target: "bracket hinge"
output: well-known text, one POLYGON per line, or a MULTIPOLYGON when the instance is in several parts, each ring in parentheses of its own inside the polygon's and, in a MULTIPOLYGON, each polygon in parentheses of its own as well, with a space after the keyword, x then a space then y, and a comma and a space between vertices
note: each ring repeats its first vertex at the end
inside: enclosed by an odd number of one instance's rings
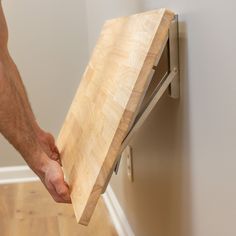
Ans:
MULTIPOLYGON (((163 50, 162 56, 154 66, 151 74, 152 78, 150 84, 156 79, 156 75, 159 71, 164 69, 160 67, 165 67, 166 69, 161 78, 151 91, 152 92, 147 92, 143 102, 136 118, 127 135, 123 141, 121 147, 119 157, 125 148, 129 143, 137 131, 142 125, 153 109, 159 100, 167 89, 170 97, 175 99, 179 98, 180 93, 179 58, 179 53, 178 30, 178 17, 176 14, 170 26, 165 48, 163 50), (163 63, 164 59, 166 61, 163 63)), ((120 162, 120 156, 114 168, 114 171, 117 175, 118 171, 120 162)))

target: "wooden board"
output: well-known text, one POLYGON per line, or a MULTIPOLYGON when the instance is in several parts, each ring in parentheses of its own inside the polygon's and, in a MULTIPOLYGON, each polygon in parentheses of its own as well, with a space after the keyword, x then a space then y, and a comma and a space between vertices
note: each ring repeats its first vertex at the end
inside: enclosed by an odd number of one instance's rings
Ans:
POLYGON ((161 9, 130 16, 115 19, 105 22, 98 41, 80 84, 65 121, 58 137, 57 144, 61 153, 62 162, 67 182, 70 184, 72 202, 77 220, 81 224, 87 225, 91 217, 103 188, 107 181, 114 166, 122 142, 134 120, 147 88, 150 81, 149 75, 154 64, 160 57, 168 37, 168 30, 174 15, 171 11, 165 9, 161 9))

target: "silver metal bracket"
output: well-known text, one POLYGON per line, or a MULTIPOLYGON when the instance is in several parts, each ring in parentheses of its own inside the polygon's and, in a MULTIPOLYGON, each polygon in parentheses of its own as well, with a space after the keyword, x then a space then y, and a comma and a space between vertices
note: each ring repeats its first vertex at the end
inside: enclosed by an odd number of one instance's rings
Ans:
MULTIPOLYGON (((121 155, 124 150, 131 140, 135 135, 135 134, 142 125, 162 96, 167 90, 169 95, 172 99, 178 99, 180 94, 180 87, 179 64, 179 58, 178 25, 178 16, 176 15, 171 24, 169 30, 168 36, 166 39, 166 44, 163 50, 161 58, 153 65, 153 68, 150 74, 150 82, 149 86, 146 91, 145 95, 141 104, 139 108, 135 119, 122 143, 118 159, 114 166, 113 170, 117 175, 119 168, 121 159, 121 155)), ((106 184, 105 183, 103 191, 104 193, 109 182, 112 172, 111 172, 106 184)))
MULTIPOLYGON (((154 66, 151 74, 152 78, 138 113, 127 135, 123 141, 120 151, 120 156, 125 148, 129 143, 134 136, 137 131, 142 125, 153 109, 159 100, 167 89, 170 97, 175 99, 179 98, 180 92, 179 64, 179 59, 178 36, 178 16, 176 15, 170 26, 165 48, 163 50, 162 56, 154 66)), ((117 174, 119 167, 120 161, 120 157, 119 158, 113 171, 117 174)))

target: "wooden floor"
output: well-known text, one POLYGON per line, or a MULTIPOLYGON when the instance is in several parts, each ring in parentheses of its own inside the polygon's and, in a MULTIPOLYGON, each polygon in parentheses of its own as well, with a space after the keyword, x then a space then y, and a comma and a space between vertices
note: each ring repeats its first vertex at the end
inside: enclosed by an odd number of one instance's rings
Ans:
POLYGON ((102 198, 100 200, 90 223, 87 227, 77 224, 75 218, 72 207, 71 205, 63 204, 58 204, 53 201, 40 182, 34 182, 32 183, 1 185, 0 186, 0 235, 3 236, 79 236, 118 236, 114 228, 105 205, 102 198))

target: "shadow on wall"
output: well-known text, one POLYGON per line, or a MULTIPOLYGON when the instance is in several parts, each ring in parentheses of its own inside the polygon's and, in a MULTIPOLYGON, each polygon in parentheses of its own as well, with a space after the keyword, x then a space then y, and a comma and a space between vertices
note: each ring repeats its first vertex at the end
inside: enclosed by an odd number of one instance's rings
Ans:
POLYGON ((190 149, 191 145, 190 141, 189 114, 188 77, 188 49, 186 32, 187 28, 185 22, 179 22, 180 46, 181 99, 179 100, 170 99, 167 93, 162 98, 130 144, 133 150, 134 178, 133 184, 128 180, 126 172, 126 160, 122 160, 118 176, 113 176, 112 181, 112 187, 120 202, 120 203, 126 214, 130 224, 134 231, 135 235, 140 236, 158 235, 165 236, 192 236, 191 217, 191 180, 190 149))
POLYGON ((176 144, 176 167, 174 172, 173 185, 173 198, 177 192, 176 203, 174 198, 176 209, 173 215, 174 215, 179 226, 178 234, 173 234, 171 235, 184 236, 189 236, 193 235, 192 224, 192 207, 191 176, 191 164, 190 160, 191 146, 191 132, 190 128, 191 110, 189 99, 190 99, 189 92, 189 84, 188 61, 188 50, 187 31, 187 27, 186 23, 179 21, 179 35, 180 65, 181 87, 181 92, 179 112, 178 116, 177 131, 175 134, 176 144))

